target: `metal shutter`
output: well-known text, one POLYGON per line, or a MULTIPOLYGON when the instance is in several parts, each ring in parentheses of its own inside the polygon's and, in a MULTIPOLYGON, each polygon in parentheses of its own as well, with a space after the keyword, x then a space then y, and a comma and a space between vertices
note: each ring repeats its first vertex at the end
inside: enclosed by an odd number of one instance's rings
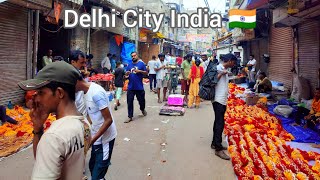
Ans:
POLYGON ((279 28, 272 27, 271 30, 270 43, 269 47, 270 51, 269 76, 270 79, 276 81, 284 83, 285 87, 289 88, 290 90, 292 87, 292 75, 291 71, 293 62, 293 42, 292 29, 291 27, 279 28))
POLYGON ((6 2, 0 4, 0 25, 1 29, 0 40, 0 75, 1 79, 0 92, 0 104, 7 104, 9 100, 15 103, 21 103, 24 98, 24 92, 17 85, 18 81, 22 81, 27 79, 27 59, 28 17, 28 9, 6 2))
POLYGON ((319 78, 318 74, 319 64, 319 43, 320 45, 319 38, 319 29, 320 31, 319 25, 319 21, 310 21, 299 25, 298 30, 298 45, 299 51, 298 49, 299 63, 298 67, 299 69, 299 75, 300 75, 309 80, 311 86, 313 90, 318 87, 319 78))

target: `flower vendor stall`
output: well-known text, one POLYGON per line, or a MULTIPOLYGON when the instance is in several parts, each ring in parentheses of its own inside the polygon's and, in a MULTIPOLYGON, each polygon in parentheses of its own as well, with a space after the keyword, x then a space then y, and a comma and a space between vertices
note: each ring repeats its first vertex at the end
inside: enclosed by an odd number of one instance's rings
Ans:
MULTIPOLYGON (((11 117, 18 121, 18 124, 14 125, 9 123, 5 123, 1 126, 0 127, 0 158, 2 158, 10 155, 26 147, 32 143, 33 136, 32 132, 33 130, 33 126, 29 115, 29 111, 25 110, 22 106, 16 106, 12 109, 8 109, 6 110, 6 114, 11 117)), ((55 116, 51 115, 50 115, 45 123, 45 130, 50 127, 51 123, 55 120, 55 116)))
MULTIPOLYGON (((225 119, 226 123, 224 132, 228 137, 229 151, 235 174, 237 175, 238 179, 252 179, 256 180, 265 179, 277 179, 281 180, 287 179, 292 180, 296 179, 301 180, 307 179, 314 180, 320 179, 320 154, 313 152, 308 152, 293 148, 286 144, 286 141, 290 141, 294 139, 293 136, 283 129, 277 117, 269 113, 265 107, 260 105, 250 106, 246 105, 244 100, 237 98, 236 95, 244 92, 244 88, 239 87, 234 84, 230 84, 230 95, 228 101, 227 111, 225 115, 225 119), (308 161, 315 161, 314 165, 310 165, 308 161)), ((262 103, 267 99, 258 100, 262 103)))

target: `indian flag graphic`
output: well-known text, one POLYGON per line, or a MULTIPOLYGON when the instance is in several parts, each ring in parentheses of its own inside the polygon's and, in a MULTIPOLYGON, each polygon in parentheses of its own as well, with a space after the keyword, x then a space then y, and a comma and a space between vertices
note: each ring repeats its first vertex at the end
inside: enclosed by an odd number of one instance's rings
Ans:
POLYGON ((229 28, 238 28, 251 29, 256 27, 256 10, 246 10, 233 9, 229 10, 229 28))

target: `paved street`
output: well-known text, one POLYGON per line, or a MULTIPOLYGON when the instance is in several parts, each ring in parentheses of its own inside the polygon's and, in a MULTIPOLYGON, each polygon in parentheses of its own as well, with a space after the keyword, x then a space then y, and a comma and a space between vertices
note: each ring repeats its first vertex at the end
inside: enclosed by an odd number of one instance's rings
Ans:
MULTIPOLYGON (((122 105, 117 112, 112 111, 117 124, 118 135, 112 158, 112 164, 106 178, 109 180, 196 180, 223 180, 236 179, 230 161, 222 160, 214 155, 214 151, 210 148, 210 144, 212 136, 213 112, 211 104, 207 102, 202 103, 200 109, 187 109, 186 115, 181 117, 163 116, 158 116, 160 106, 157 102, 156 95, 147 90, 146 93, 148 117, 139 117, 140 113, 137 102, 135 108, 135 116, 134 121, 128 124, 122 122, 126 120, 127 114, 125 97, 122 99, 122 105), (126 136, 131 141, 125 141, 126 136), (159 128, 159 131, 155 131, 154 128, 159 128), (149 172, 152 176, 146 176, 149 172), (167 145, 162 146, 163 142, 167 145)), ((32 147, 24 151, 5 159, 0 162, 0 180, 22 180, 29 179, 32 171, 33 164, 32 147)))

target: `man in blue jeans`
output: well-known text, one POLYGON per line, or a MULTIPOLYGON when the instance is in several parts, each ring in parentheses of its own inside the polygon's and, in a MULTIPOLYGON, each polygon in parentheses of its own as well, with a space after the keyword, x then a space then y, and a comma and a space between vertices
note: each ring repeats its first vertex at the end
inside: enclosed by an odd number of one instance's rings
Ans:
POLYGON ((128 123, 132 121, 134 109, 134 105, 133 104, 134 100, 134 96, 136 96, 139 103, 141 112, 145 116, 148 114, 145 110, 145 93, 143 85, 143 75, 147 75, 148 73, 145 65, 142 60, 139 60, 139 58, 136 52, 132 52, 131 55, 132 59, 132 63, 129 63, 126 69, 126 75, 129 76, 129 81, 127 93, 128 118, 130 118, 123 123, 128 123))

